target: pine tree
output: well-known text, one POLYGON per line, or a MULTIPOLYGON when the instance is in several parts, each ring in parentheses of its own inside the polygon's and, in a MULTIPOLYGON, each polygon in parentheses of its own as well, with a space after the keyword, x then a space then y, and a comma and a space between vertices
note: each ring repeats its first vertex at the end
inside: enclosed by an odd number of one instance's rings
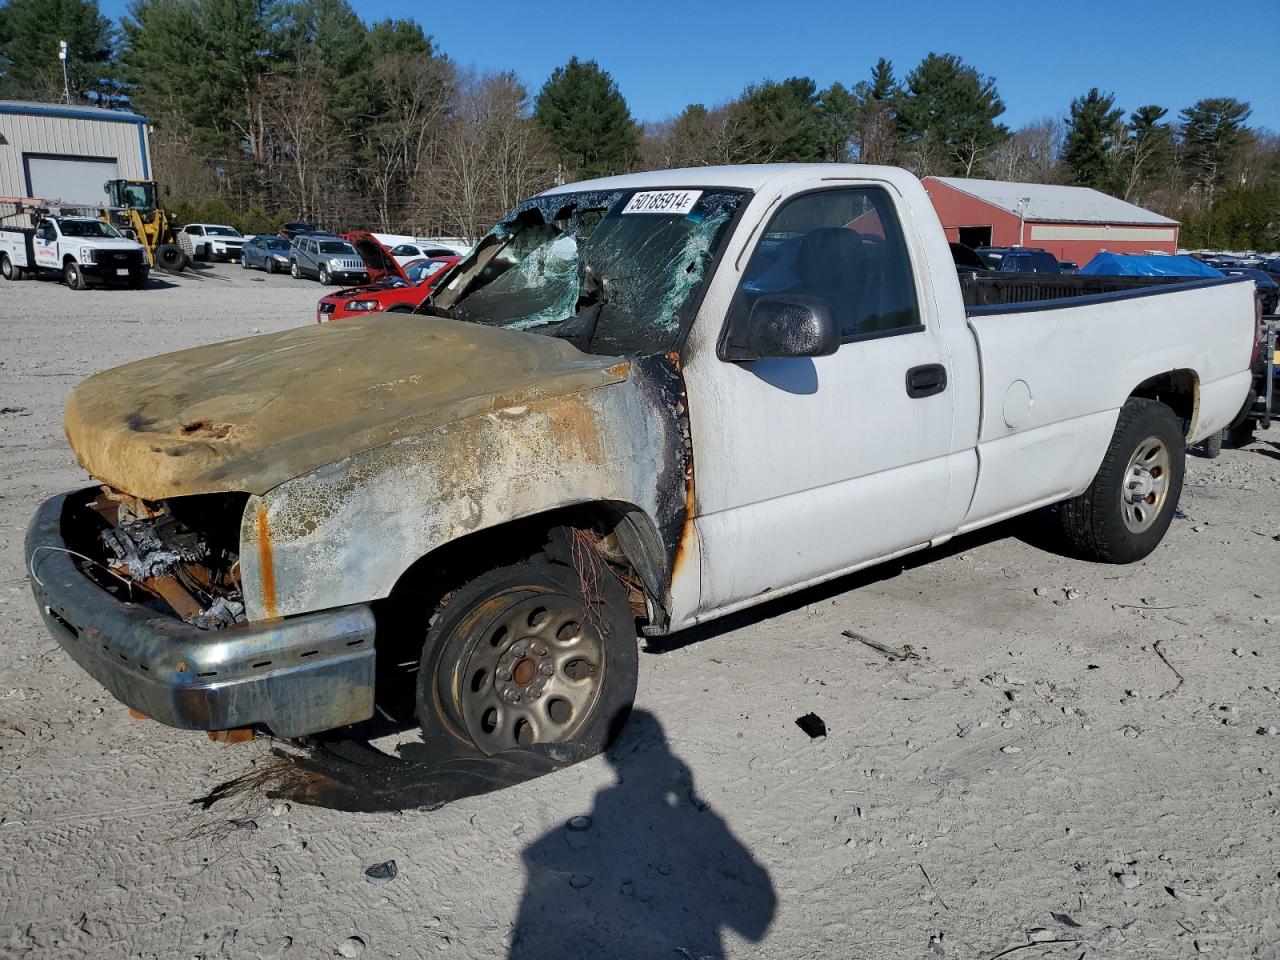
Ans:
POLYGON ((1008 129, 995 121, 1006 109, 992 78, 984 76, 957 56, 931 53, 907 76, 904 88, 897 93, 894 105, 904 153, 919 174, 947 173, 971 176, 977 173, 985 157, 1008 136, 1008 129))
POLYGON ((67 82, 73 101, 114 107, 119 97, 114 56, 119 34, 112 22, 101 15, 96 0, 8 0, 0 4, 0 98, 27 99, 54 101, 61 99, 64 87, 58 42, 67 41, 67 82))
POLYGON ((1176 157, 1173 132, 1169 124, 1162 121, 1169 111, 1157 105, 1143 105, 1131 114, 1119 151, 1119 185, 1123 199, 1136 202, 1147 187, 1161 178, 1168 183, 1176 157))
POLYGON ((625 172, 638 158, 639 132, 622 95, 609 74, 601 69, 595 61, 581 61, 574 57, 564 66, 556 68, 536 98, 534 116, 571 175, 577 178, 592 178, 625 172))
POLYGON ((1064 153, 1064 159, 1071 173, 1072 182, 1076 185, 1107 191, 1115 190, 1117 150, 1122 132, 1123 111, 1114 106, 1114 95, 1102 94, 1095 86, 1085 96, 1073 99, 1070 109, 1070 118, 1064 153))
POLYGON ((741 142, 741 154, 756 162, 814 162, 832 159, 835 138, 823 115, 814 81, 807 77, 792 77, 780 82, 767 81, 748 87, 740 99, 732 108, 737 120, 736 134, 741 142))
POLYGON ((1236 158, 1246 133, 1245 124, 1251 113, 1249 104, 1230 98, 1207 98, 1181 111, 1183 153, 1186 166, 1194 181, 1211 196, 1215 188, 1223 183, 1231 164, 1236 158))

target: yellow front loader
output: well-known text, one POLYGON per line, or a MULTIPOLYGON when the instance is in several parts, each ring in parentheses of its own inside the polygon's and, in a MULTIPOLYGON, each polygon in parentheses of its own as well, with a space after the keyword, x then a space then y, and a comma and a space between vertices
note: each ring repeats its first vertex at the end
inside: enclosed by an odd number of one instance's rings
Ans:
POLYGON ((188 265, 188 258, 176 243, 173 231, 166 213, 158 202, 158 188, 154 181, 120 179, 109 181, 104 184, 108 199, 107 206, 99 212, 100 217, 145 247, 152 266, 171 272, 181 271, 188 265))

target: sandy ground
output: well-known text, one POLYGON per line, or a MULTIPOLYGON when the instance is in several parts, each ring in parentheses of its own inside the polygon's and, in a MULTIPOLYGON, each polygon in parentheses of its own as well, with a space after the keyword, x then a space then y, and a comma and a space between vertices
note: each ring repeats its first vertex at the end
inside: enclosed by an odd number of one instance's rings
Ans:
POLYGON ((1027 544, 1006 527, 672 640, 642 655, 638 715, 610 754, 530 783, 429 811, 358 815, 264 800, 202 811, 189 801, 263 760, 265 744, 228 746, 130 717, 59 651, 35 614, 20 549, 24 527, 41 498, 85 482, 62 439, 61 406, 70 388, 87 373, 160 351, 311 322, 319 285, 223 267, 141 291, 72 292, 51 281, 0 285, 0 942, 0 957, 534 957, 991 958, 1018 946, 1015 957, 1274 957, 1280 955, 1280 737, 1265 732, 1280 725, 1280 542, 1280 430, 1215 461, 1191 458, 1180 518, 1152 559, 1125 569, 1070 561, 1027 544), (891 645, 911 644, 921 658, 899 663, 841 635, 846 628, 891 645), (400 873, 386 886, 366 883, 365 867, 394 858, 400 873), (794 720, 813 711, 827 724, 827 738, 810 740, 794 720), (580 814, 592 818, 585 831, 566 826, 580 814))

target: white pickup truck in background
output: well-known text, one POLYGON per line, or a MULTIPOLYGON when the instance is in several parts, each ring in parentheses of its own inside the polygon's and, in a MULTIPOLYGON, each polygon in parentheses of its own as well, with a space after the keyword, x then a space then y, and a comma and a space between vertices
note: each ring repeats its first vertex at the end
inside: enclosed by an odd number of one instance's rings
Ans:
POLYGON ((147 253, 142 245, 121 235, 112 225, 94 217, 46 216, 37 220, 34 228, 0 227, 0 276, 11 281, 42 273, 60 273, 68 287, 77 290, 87 289, 90 280, 141 288, 146 285, 150 270, 147 253))
POLYGON ((632 700, 637 679, 636 632, 672 632, 1038 508, 1051 507, 1065 548, 1093 562, 1133 562, 1149 555, 1166 533, 1182 487, 1185 447, 1228 425, 1245 403, 1258 330, 1253 283, 1241 278, 1147 286, 1133 278, 1023 278, 958 269, 929 198, 916 178, 900 169, 855 165, 763 165, 662 171, 558 187, 519 206, 446 275, 416 315, 385 314, 197 348, 100 373, 77 387, 67 404, 66 433, 80 463, 101 486, 54 498, 39 510, 26 541, 36 601, 65 650, 127 704, 165 723, 204 730, 263 725, 288 738, 365 721, 388 694, 374 664, 416 663, 416 717, 430 750, 503 771, 514 750, 577 760, 603 747, 632 700))

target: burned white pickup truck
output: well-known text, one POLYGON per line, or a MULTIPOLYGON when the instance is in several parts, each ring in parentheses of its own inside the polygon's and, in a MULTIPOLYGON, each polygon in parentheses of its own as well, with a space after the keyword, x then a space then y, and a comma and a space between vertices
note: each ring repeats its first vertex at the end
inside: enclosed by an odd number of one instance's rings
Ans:
POLYGON ((287 738, 354 724, 374 714, 382 668, 407 658, 417 663, 416 714, 427 739, 484 761, 554 743, 575 757, 601 749, 632 701, 637 677, 636 635, 671 632, 1051 504, 1065 543, 1081 556, 1106 563, 1138 561, 1163 538, 1182 488, 1185 446, 1222 429, 1246 400, 1257 323, 1251 282, 1214 280, 1147 287, 1132 278, 1019 278, 958 269, 928 198, 916 179, 900 169, 836 165, 770 165, 664 171, 559 187, 521 204, 446 277, 416 315, 385 314, 188 350, 113 369, 82 382, 66 404, 66 436, 95 486, 49 500, 32 521, 26 549, 36 601, 63 649, 121 700, 167 725, 212 730, 259 726, 287 738))

